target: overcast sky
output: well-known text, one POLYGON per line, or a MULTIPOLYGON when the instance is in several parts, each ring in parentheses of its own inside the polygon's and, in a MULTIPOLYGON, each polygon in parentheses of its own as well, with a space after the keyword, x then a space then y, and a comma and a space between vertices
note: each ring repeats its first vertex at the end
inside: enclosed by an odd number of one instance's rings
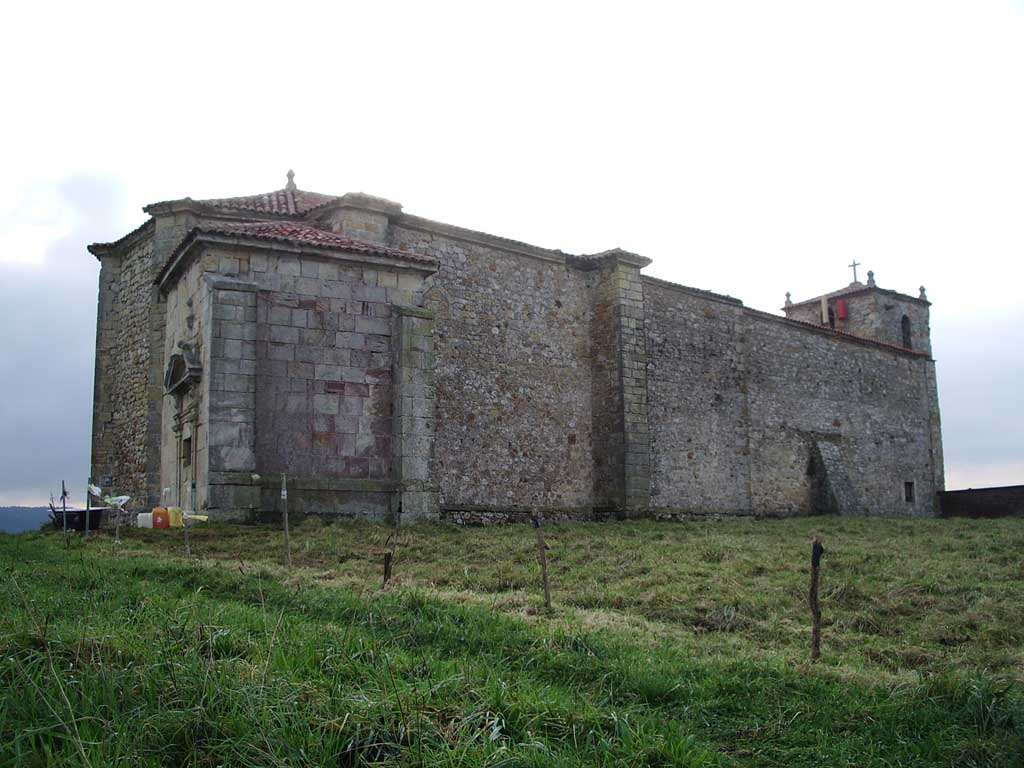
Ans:
POLYGON ((777 312, 788 290, 797 301, 847 284, 852 258, 875 271, 879 285, 913 294, 927 285, 940 389, 948 488, 1024 482, 1023 342, 1024 304, 1024 5, 1022 1, 835 2, 531 3, 518 0, 499 9, 495 3, 160 3, 17 4, 6 9, 0 43, 5 106, 0 147, 0 504, 41 502, 63 477, 80 489, 88 472, 98 266, 85 244, 115 239, 144 221, 141 205, 170 198, 231 196, 280 189, 292 167, 299 187, 329 193, 362 191, 399 201, 411 213, 577 253, 619 246, 654 258, 648 274, 737 296, 751 307, 777 312))

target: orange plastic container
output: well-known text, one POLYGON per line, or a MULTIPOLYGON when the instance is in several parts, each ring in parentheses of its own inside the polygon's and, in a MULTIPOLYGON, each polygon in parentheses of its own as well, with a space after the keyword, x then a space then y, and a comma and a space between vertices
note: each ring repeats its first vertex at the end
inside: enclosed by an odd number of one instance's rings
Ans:
POLYGON ((165 529, 170 527, 170 518, 168 510, 162 507, 153 508, 152 517, 152 527, 155 529, 165 529))

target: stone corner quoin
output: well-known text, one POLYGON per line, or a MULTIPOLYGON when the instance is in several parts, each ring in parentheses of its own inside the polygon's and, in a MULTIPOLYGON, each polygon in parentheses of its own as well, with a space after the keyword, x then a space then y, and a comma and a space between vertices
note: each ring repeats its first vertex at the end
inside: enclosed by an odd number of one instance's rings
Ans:
POLYGON ((299 190, 290 176, 285 189, 241 199, 168 201, 147 206, 148 221, 116 242, 89 246, 100 263, 91 471, 93 483, 131 496, 138 507, 173 505, 205 511, 216 519, 259 519, 281 511, 281 480, 287 475, 290 513, 487 523, 526 519, 538 511, 554 519, 837 514, 934 516, 943 482, 941 435, 927 298, 880 288, 870 279, 784 308, 784 316, 755 311, 732 298, 644 276, 649 260, 618 248, 595 255, 571 255, 412 216, 396 203, 362 194, 333 196, 299 190))

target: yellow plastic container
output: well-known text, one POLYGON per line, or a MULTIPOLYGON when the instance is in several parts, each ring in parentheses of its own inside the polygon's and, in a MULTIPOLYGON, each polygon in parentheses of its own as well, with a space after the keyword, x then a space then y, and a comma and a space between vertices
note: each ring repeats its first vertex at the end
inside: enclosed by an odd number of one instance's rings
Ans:
POLYGON ((167 510, 168 514, 169 524, 170 528, 176 528, 183 527, 183 515, 181 507, 169 507, 167 510))

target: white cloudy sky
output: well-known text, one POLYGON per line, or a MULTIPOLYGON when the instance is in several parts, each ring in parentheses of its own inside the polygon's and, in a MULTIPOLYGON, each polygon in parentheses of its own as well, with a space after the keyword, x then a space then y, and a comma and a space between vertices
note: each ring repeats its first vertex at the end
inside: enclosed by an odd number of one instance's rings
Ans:
POLYGON ((37 503, 64 478, 80 487, 87 474, 97 267, 85 244, 115 238, 142 222, 141 205, 166 198, 242 195, 281 187, 291 166, 301 188, 327 192, 363 191, 401 201, 409 212, 569 251, 592 252, 617 245, 652 257, 655 276, 732 294, 755 308, 776 310, 788 289, 798 299, 842 286, 853 258, 875 271, 880 285, 915 294, 922 282, 928 287, 943 413, 948 487, 1024 483, 1023 343, 1024 157, 1024 1, 802 2, 461 3, 52 3, 41 1, 5 8, 0 45, 5 110, 0 129, 0 503, 37 503))

